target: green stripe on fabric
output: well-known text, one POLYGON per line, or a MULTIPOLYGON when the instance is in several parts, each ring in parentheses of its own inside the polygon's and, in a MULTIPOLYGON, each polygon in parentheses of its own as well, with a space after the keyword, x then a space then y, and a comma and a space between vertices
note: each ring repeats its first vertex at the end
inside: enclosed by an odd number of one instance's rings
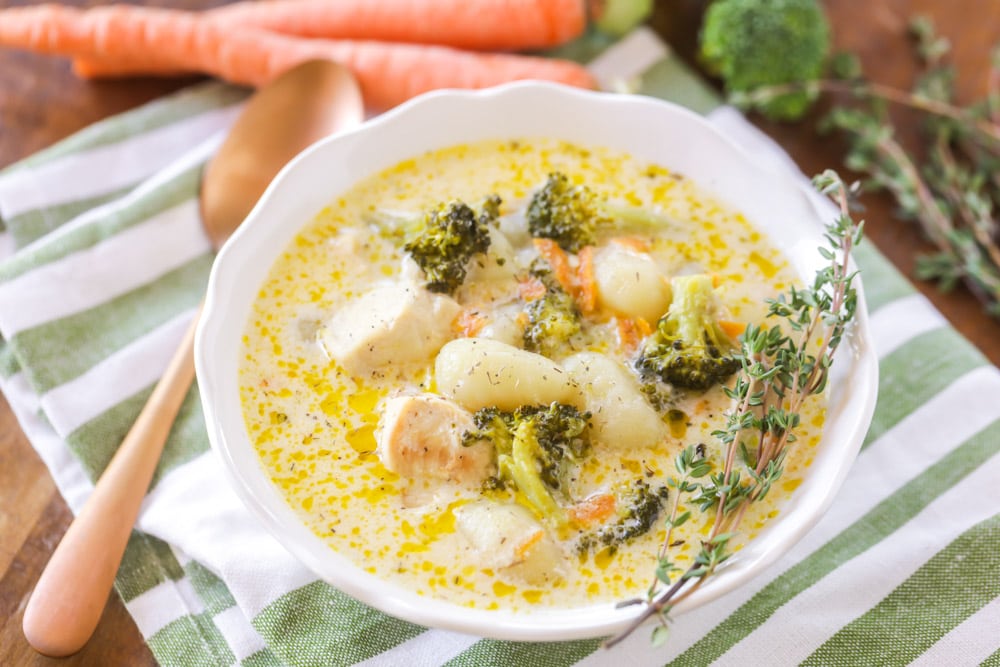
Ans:
POLYGON ((20 363, 11 347, 6 341, 0 340, 0 377, 8 379, 17 373, 21 368, 20 363))
POLYGON ((597 638, 570 642, 550 642, 534 643, 491 640, 481 640, 446 664, 449 667, 479 667, 483 665, 530 665, 534 667, 563 667, 571 665, 597 650, 602 640, 597 638))
POLYGON ((25 371, 36 392, 42 394, 77 377, 125 346, 157 328, 178 314, 197 305, 203 293, 213 260, 212 253, 206 253, 145 285, 88 310, 52 321, 18 333, 12 338, 11 343, 20 358, 28 361, 25 371))
POLYGON ((205 614, 184 616, 173 621, 146 640, 158 662, 165 667, 174 666, 193 666, 218 667, 234 664, 236 659, 220 631, 205 614))
POLYGON ((998 650, 985 659, 981 664, 980 667, 1000 667, 1000 648, 998 650))
POLYGON ((90 247, 133 226, 137 225, 156 215, 197 197, 203 165, 197 164, 166 181, 157 188, 104 215, 100 219, 61 234, 53 234, 51 239, 43 239, 29 248, 23 250, 0 264, 0 282, 8 281, 37 267, 90 247))
POLYGON ((546 57, 566 59, 582 64, 586 64, 597 57, 616 42, 615 38, 601 32, 593 26, 588 26, 587 31, 576 39, 566 44, 539 52, 537 53, 546 57))
POLYGON ((16 247, 21 248, 38 239, 83 213, 125 195, 135 187, 134 184, 123 188, 89 198, 27 212, 4 221, 15 240, 16 247))
POLYGON ((192 586, 205 605, 206 611, 210 616, 214 616, 221 612, 234 606, 236 602, 224 581, 198 562, 192 560, 184 566, 184 570, 192 586))
POLYGON ((917 336, 881 360, 877 407, 871 426, 863 444, 865 448, 883 435, 894 426, 956 380, 972 370, 989 363, 981 353, 952 328, 944 327, 917 336))
POLYGON ((152 392, 152 385, 133 395, 80 427, 66 438, 68 446, 78 459, 92 481, 96 481, 107 465, 152 392))
POLYGON ((152 536, 133 530, 128 541, 116 579, 115 588, 124 601, 128 602, 165 581, 176 581, 184 578, 184 571, 174 556, 168 544, 152 536))
POLYGON ((837 568, 885 539, 920 512, 936 498, 954 486, 1000 450, 1000 419, 979 432, 876 506, 866 514, 814 552, 773 580, 670 664, 679 667, 710 664, 771 617, 776 610, 837 568))
POLYGON ((699 77, 691 76, 687 66, 675 56, 670 56, 661 60, 641 75, 641 93, 676 103, 700 114, 706 114, 723 105, 721 97, 699 77))
POLYGON ((157 99, 134 110, 119 114, 91 125, 56 144, 10 166, 0 172, 0 176, 27 168, 36 167, 61 157, 82 151, 120 142, 131 137, 181 121, 195 115, 241 102, 250 94, 247 89, 216 82, 209 82, 204 84, 193 86, 173 94, 157 99))
POLYGON ((183 402, 173 425, 159 462, 152 478, 150 488, 154 488, 163 477, 176 467, 188 462, 207 452, 210 448, 198 385, 194 384, 183 402))
POLYGON ((252 624, 280 660, 303 667, 353 664, 380 654, 424 632, 425 628, 387 616, 355 600, 324 583, 317 581, 287 593, 267 607, 252 620, 252 624))
POLYGON ((812 667, 908 664, 968 617, 1000 595, 1000 515, 995 515, 968 530, 939 552, 877 605, 839 631, 805 660, 802 665, 812 667))
POLYGON ((867 305, 870 312, 874 312, 885 305, 900 298, 914 294, 915 290, 903 275, 870 243, 866 242, 858 246, 854 251, 854 256, 861 272, 867 305))
POLYGON ((241 663, 241 667, 284 667, 284 665, 269 649, 263 649, 246 658, 241 663))
MULTIPOLYGON (((92 480, 96 480, 107 465, 127 433, 152 392, 154 386, 150 385, 78 428, 66 438, 67 443, 92 480)), ((150 489, 154 488, 160 479, 176 466, 193 459, 209 449, 199 397, 195 387, 187 394, 166 442, 152 479, 150 489)))

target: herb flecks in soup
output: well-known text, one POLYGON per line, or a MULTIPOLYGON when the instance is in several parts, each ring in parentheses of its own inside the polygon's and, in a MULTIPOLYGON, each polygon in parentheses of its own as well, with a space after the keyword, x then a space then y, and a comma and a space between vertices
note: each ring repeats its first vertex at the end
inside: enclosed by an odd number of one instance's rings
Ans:
MULTIPOLYGON (((784 258, 738 214, 713 200, 682 176, 607 150, 534 140, 464 145, 421 155, 356 184, 301 231, 275 264, 260 292, 243 340, 241 391, 247 429, 268 475, 314 533, 361 568, 423 594, 476 608, 564 607, 617 601, 647 587, 674 498, 668 483, 677 453, 694 443, 715 472, 723 469, 722 449, 710 433, 724 425, 729 402, 723 390, 736 368, 730 356, 744 324, 764 320, 767 299, 796 281, 784 258)), ((823 424, 823 401, 813 397, 802 412, 802 424, 779 487, 743 521, 751 538, 799 483, 823 424)), ((686 566, 711 528, 711 514, 691 503, 692 519, 672 531, 673 562, 686 566)))

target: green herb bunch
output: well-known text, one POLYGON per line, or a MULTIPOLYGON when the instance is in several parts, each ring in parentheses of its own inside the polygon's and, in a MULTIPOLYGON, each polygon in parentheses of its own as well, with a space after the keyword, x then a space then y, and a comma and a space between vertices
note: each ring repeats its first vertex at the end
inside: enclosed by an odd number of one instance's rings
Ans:
POLYGON ((1000 116, 1000 47, 993 49, 986 99, 962 107, 954 97, 955 70, 949 61, 950 43, 936 34, 931 21, 919 17, 911 22, 911 32, 923 70, 910 91, 897 89, 866 80, 855 57, 843 54, 831 62, 834 78, 763 87, 734 95, 733 102, 746 108, 767 109, 770 101, 798 90, 814 95, 823 92, 840 94, 839 103, 821 122, 822 129, 844 131, 850 143, 845 166, 867 175, 866 188, 889 191, 897 202, 899 218, 915 221, 936 248, 935 253, 917 258, 917 278, 937 281, 945 291, 962 282, 981 300, 989 314, 1000 318, 1000 116), (925 113, 921 147, 910 152, 899 139, 888 110, 890 104, 902 105, 925 113))
POLYGON ((655 615, 660 621, 653 632, 653 643, 666 641, 669 610, 704 584, 733 553, 733 542, 745 514, 753 504, 764 499, 782 474, 785 456, 794 439, 805 400, 824 391, 834 356, 858 306, 850 260, 852 250, 861 239, 863 224, 855 224, 849 214, 849 190, 834 171, 827 171, 813 181, 818 189, 836 200, 841 213, 825 232, 827 244, 818 250, 829 264, 817 274, 812 284, 770 300, 768 321, 759 326, 750 325, 741 336, 739 357, 741 368, 733 385, 725 390, 733 405, 724 427, 712 434, 723 445, 724 459, 720 469, 707 459, 703 444, 684 449, 675 459, 676 476, 667 483, 673 490, 672 510, 666 520, 667 534, 658 552, 654 580, 645 597, 622 602, 620 606, 643 604, 645 608, 623 632, 605 643, 612 646, 655 615), (672 561, 673 531, 691 518, 690 511, 679 512, 682 501, 714 514, 713 527, 690 565, 683 569, 672 561))

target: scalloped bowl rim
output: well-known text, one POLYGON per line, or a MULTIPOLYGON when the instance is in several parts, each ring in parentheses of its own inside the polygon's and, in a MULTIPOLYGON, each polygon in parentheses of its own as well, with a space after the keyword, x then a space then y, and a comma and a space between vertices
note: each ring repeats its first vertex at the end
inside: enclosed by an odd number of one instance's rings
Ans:
MULTIPOLYGON (((273 263, 297 231, 340 193, 359 180, 427 150, 483 139, 547 137, 624 150, 638 159, 657 162, 691 178, 717 198, 739 210, 783 251, 798 274, 810 278, 821 262, 815 249, 821 242, 821 214, 790 175, 770 172, 698 114, 670 103, 641 96, 598 93, 538 82, 521 82, 479 91, 438 91, 421 96, 350 131, 326 139, 303 151, 280 172, 239 230, 219 253, 212 269, 205 306, 197 333, 195 354, 197 374, 211 445, 221 458, 228 480, 244 503, 283 546, 321 578, 355 598, 390 615, 419 624, 501 639, 543 641, 597 637, 619 631, 637 615, 639 607, 616 609, 612 603, 565 609, 542 609, 518 612, 472 609, 421 595, 368 573, 333 550, 307 528, 269 480, 246 433, 240 404, 237 373, 240 341, 253 299, 273 263)), ((834 366, 826 426, 812 463, 790 503, 712 579, 674 609, 675 614, 700 606, 747 582, 789 550, 823 515, 843 482, 872 420, 879 370, 871 340, 861 284, 857 320, 834 366)))

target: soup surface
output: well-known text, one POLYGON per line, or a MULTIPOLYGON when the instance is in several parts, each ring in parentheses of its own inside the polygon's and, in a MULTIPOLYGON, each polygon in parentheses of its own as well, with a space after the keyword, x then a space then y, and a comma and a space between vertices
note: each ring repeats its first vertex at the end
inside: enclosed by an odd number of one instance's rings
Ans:
MULTIPOLYGON (((666 486, 677 454, 692 443, 719 471, 723 452, 712 432, 725 424, 727 378, 704 389, 678 387, 642 370, 641 360, 657 335, 657 321, 680 301, 685 277, 709 283, 711 311, 731 338, 743 323, 763 321, 766 302, 797 279, 784 258, 740 214, 711 199, 684 176, 609 150, 546 140, 463 144, 422 155, 359 182, 304 227, 274 265, 258 296, 243 338, 240 385, 247 431, 269 477, 315 535, 365 570, 425 595, 477 608, 569 607, 616 601, 643 593, 650 584, 666 518, 677 500, 666 486), (413 260, 412 234, 426 213, 458 199, 489 226, 490 248, 474 254, 457 289, 427 288, 429 278, 413 260), (553 172, 594 191, 608 218, 586 247, 561 250, 554 241, 531 238, 525 218, 529 203, 553 172), (557 447, 525 453, 543 426, 517 431, 516 423, 556 413, 583 423, 557 447), (545 320, 545 299, 552 297, 570 318, 545 320), (505 441, 487 428, 491 416, 509 427, 505 441), (499 210, 491 217, 487 197, 499 196, 499 210)), ((780 483, 764 502, 755 503, 741 525, 751 538, 799 485, 823 426, 823 398, 808 401, 780 483)), ((671 535, 673 561, 684 567, 711 529, 712 516, 682 502, 676 511, 691 510, 693 518, 671 535)))

